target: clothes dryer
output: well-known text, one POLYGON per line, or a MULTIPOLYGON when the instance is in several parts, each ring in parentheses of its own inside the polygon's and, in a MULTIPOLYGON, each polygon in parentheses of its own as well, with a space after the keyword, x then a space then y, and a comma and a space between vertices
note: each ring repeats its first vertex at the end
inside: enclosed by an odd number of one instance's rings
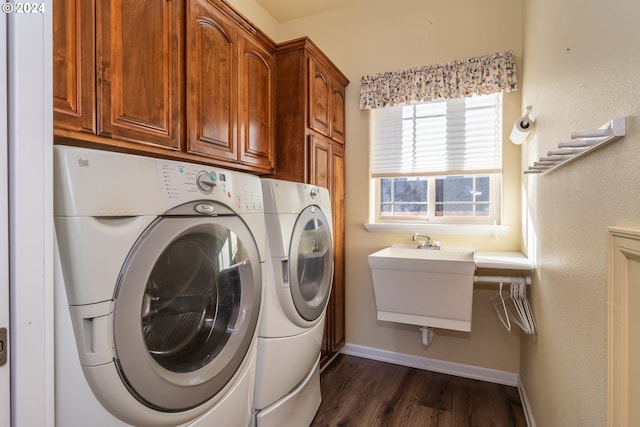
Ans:
POLYGON ((311 423, 321 403, 319 363, 326 308, 331 291, 333 272, 333 244, 331 203, 328 190, 317 186, 274 179, 263 179, 262 183, 267 231, 265 291, 264 315, 259 333, 255 403, 257 427, 302 427, 311 423))
POLYGON ((263 295, 265 229, 260 178, 209 166, 58 145, 54 149, 54 215, 60 265, 56 275, 56 404, 57 424, 66 426, 111 425, 160 426, 194 425, 247 427, 252 421, 257 339, 263 295))

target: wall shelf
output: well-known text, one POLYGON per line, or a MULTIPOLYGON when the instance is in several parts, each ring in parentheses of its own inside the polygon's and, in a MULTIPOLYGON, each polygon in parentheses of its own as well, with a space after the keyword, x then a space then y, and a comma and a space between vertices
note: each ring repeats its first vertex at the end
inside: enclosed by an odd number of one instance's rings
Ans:
POLYGON ((625 117, 617 117, 608 122, 596 130, 581 132, 572 132, 571 137, 572 141, 568 142, 562 142, 558 144, 558 150, 551 150, 547 152, 547 156, 542 157, 524 172, 526 174, 547 174, 564 166, 602 147, 607 144, 619 139, 626 135, 626 121, 625 117))

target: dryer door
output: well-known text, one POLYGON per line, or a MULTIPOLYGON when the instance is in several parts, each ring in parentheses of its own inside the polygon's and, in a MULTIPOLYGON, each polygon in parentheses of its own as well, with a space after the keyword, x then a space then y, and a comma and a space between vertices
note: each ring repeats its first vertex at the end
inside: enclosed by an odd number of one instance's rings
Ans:
POLYGON ((333 244, 330 225, 322 210, 313 204, 304 209, 300 214, 297 219, 292 232, 289 257, 289 276, 290 290, 295 307, 301 317, 308 321, 313 321, 319 318, 325 310, 329 298, 333 275, 333 244))
POLYGON ((161 411, 176 412, 192 408, 212 398, 225 388, 244 361, 255 336, 261 300, 261 280, 259 252, 254 239, 244 222, 238 216, 198 217, 160 217, 138 241, 125 262, 116 290, 113 319, 113 335, 117 370, 131 393, 145 405, 161 411))

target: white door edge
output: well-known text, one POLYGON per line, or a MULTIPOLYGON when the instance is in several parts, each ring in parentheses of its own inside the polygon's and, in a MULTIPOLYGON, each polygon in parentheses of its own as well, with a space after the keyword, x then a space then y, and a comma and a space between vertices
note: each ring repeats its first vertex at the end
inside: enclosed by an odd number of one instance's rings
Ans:
POLYGON ((44 0, 44 12, 27 14, 6 13, 6 39, 8 109, 9 195, 9 270, 11 339, 10 344, 11 370, 11 426, 53 426, 55 413, 54 384, 54 335, 53 288, 53 172, 52 149, 53 138, 52 103, 52 0, 44 0))
MULTIPOLYGON (((8 231, 9 227, 8 218, 8 148, 7 109, 7 77, 6 73, 7 63, 7 53, 6 44, 0 44, 0 328, 9 329, 9 275, 8 271, 9 257, 8 231)), ((10 426, 10 359, 8 358, 7 363, 0 367, 0 426, 5 427, 10 426)), ((6 14, 2 13, 0 17, 0 34, 7 35, 6 14)))

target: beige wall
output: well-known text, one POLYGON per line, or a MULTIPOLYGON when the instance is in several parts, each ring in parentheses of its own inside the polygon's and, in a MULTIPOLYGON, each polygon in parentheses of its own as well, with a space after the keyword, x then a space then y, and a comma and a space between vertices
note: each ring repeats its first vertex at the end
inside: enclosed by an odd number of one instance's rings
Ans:
POLYGON ((563 168, 544 176, 527 176, 524 180, 524 196, 531 225, 527 230, 528 249, 537 259, 538 275, 533 292, 534 307, 540 331, 536 341, 522 340, 521 373, 538 426, 604 426, 606 422, 606 353, 607 225, 640 228, 640 52, 640 2, 624 0, 537 0, 524 3, 524 58, 523 103, 532 105, 537 120, 535 136, 523 150, 525 165, 569 137, 571 131, 594 129, 616 116, 627 116, 627 136, 563 168))
MULTIPOLYGON (((606 302, 607 225, 640 228, 640 56, 637 43, 640 38, 640 2, 624 0, 555 0, 478 2, 399 1, 366 0, 323 15, 277 25, 272 37, 278 41, 309 34, 349 77, 352 82, 347 91, 347 338, 350 343, 520 372, 537 426, 605 426, 606 422, 606 302), (491 291, 476 291, 472 334, 438 335, 429 351, 421 348, 414 329, 376 321, 370 276, 365 255, 391 242, 406 241, 406 236, 367 233, 361 225, 368 220, 368 178, 366 172, 368 157, 367 113, 357 109, 360 75, 457 59, 511 49, 519 60, 522 92, 506 96, 505 125, 513 123, 522 105, 531 105, 537 122, 534 137, 522 148, 522 166, 517 158, 519 151, 505 143, 505 203, 512 234, 494 240, 483 238, 467 239, 476 247, 486 249, 515 249, 522 234, 523 247, 538 266, 531 292, 540 334, 534 339, 505 333, 497 326, 486 303, 491 291), (627 116, 627 136, 573 164, 545 176, 523 176, 520 190, 521 170, 569 136, 571 131, 597 128, 615 116, 627 116), (517 227, 521 191, 524 228, 517 227)), ((445 243, 468 243, 466 238, 439 236, 445 243)))
POLYGON ((273 39, 276 40, 279 23, 259 4, 254 0, 226 0, 230 4, 257 27, 273 39))
MULTIPOLYGON (((433 64, 509 50, 513 50, 519 65, 522 54, 522 0, 493 0, 484 2, 421 0, 363 0, 339 9, 302 19, 280 23, 270 37, 279 42, 307 35, 325 52, 350 80, 346 95, 347 141, 346 152, 346 301, 347 343, 512 372, 519 372, 519 332, 505 332, 490 307, 490 296, 497 290, 493 288, 478 289, 474 292, 472 334, 438 330, 431 346, 427 350, 422 345, 418 327, 377 321, 370 271, 366 255, 392 243, 409 243, 410 234, 369 233, 362 226, 369 221, 370 208, 368 165, 369 157, 368 112, 359 110, 358 103, 361 76, 423 65, 433 64)), ((447 245, 467 245, 483 250, 519 250, 521 238, 520 217, 520 148, 507 141, 511 126, 520 115, 521 93, 505 94, 505 133, 504 156, 505 172, 504 209, 505 221, 510 227, 509 233, 496 238, 485 236, 432 235, 447 245)), ((230 1, 257 24, 262 25, 244 1, 230 1)))

